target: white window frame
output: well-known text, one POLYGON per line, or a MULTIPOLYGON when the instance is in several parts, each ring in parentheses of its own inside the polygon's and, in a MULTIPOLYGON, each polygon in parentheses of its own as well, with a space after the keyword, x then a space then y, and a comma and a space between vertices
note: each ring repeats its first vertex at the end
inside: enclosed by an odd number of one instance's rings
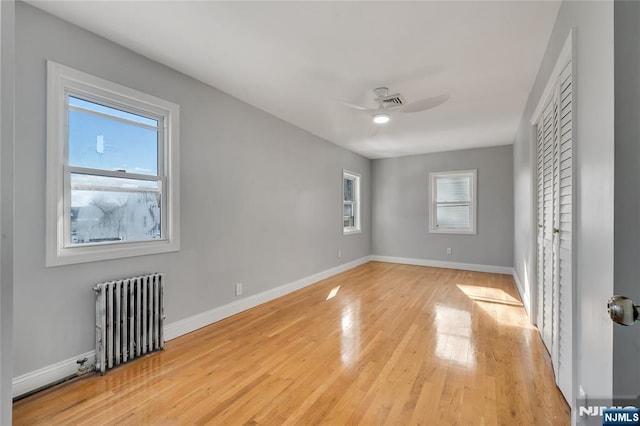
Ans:
POLYGON ((361 232, 360 214, 360 183, 361 175, 347 170, 343 169, 342 182, 342 217, 343 235, 347 235, 359 233, 361 232), (344 196, 344 185, 345 179, 352 180, 354 184, 353 188, 354 192, 354 199, 351 203, 354 213, 354 227, 344 227, 344 207, 345 203, 344 196))
POLYGON ((435 172, 429 173, 429 200, 430 212, 429 229, 429 233, 452 234, 477 234, 477 169, 470 170, 439 172, 435 172), (436 180, 440 177, 471 177, 469 208, 470 219, 470 226, 465 228, 441 227, 437 226, 437 189, 436 180))
MULTIPOLYGON (((46 190, 46 267, 177 251, 180 247, 179 145, 179 105, 91 75, 48 60, 47 65, 47 175, 46 190), (111 242, 102 244, 68 245, 68 232, 70 221, 70 185, 68 177, 72 171, 83 171, 76 167, 68 167, 67 105, 66 100, 69 94, 85 99, 123 108, 130 112, 161 118, 165 126, 158 129, 160 143, 158 148, 159 164, 158 177, 141 175, 136 178, 158 181, 162 189, 162 238, 157 240, 126 242, 111 242)), ((133 174, 113 171, 99 174, 114 177, 128 177, 133 174)))

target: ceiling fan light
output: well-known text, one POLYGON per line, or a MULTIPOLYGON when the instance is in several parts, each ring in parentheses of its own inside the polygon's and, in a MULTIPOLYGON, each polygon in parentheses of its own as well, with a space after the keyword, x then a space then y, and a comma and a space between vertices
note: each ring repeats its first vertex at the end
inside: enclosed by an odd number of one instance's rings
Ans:
POLYGON ((374 123, 379 124, 384 124, 390 121, 390 116, 387 114, 383 113, 379 113, 379 114, 374 115, 373 120, 374 123))

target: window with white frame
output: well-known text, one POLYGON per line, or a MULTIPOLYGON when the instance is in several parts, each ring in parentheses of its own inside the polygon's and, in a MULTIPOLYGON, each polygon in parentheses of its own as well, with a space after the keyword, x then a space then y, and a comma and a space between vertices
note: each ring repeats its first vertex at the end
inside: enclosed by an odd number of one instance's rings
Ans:
POLYGON ((47 136, 47 266, 52 266, 174 251, 179 249, 179 173, 178 144, 179 106, 175 104, 50 61, 48 65, 47 136))
POLYGON ((356 233, 361 231, 360 224, 360 175, 347 171, 343 171, 343 233, 346 234, 356 233))
POLYGON ((429 232, 435 233, 476 234, 476 190, 477 170, 429 173, 430 185, 429 198, 430 206, 430 217, 429 232))

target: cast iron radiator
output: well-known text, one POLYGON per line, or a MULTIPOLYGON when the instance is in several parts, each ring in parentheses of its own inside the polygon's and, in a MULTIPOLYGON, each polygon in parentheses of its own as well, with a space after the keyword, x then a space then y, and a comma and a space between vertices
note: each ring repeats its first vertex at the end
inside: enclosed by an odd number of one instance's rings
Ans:
POLYGON ((164 345, 163 332, 164 313, 163 302, 163 289, 164 275, 159 273, 100 283, 94 287, 96 298, 96 370, 103 374, 106 370, 148 353, 163 349, 164 345))

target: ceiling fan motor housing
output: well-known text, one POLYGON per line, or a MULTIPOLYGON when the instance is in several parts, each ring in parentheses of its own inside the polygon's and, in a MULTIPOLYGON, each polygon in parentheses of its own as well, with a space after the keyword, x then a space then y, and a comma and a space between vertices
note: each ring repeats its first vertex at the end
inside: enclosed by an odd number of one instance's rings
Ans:
POLYGON ((392 94, 394 95, 390 95, 383 97, 378 98, 378 100, 383 107, 386 108, 393 108, 400 107, 405 105, 405 102, 403 98, 400 94, 392 94))
POLYGON ((389 91, 387 87, 379 87, 373 90, 373 91, 376 96, 375 100, 381 108, 394 108, 404 106, 405 102, 403 98, 399 93, 388 95, 389 91))

